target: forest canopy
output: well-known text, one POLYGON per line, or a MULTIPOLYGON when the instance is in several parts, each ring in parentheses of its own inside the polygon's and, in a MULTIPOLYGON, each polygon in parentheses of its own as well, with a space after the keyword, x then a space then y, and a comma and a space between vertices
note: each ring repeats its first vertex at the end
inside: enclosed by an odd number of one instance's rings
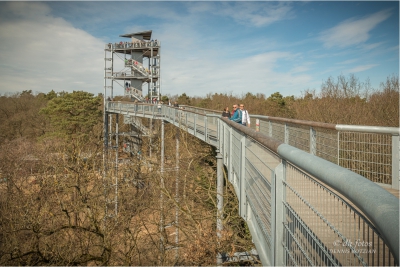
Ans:
POLYGON ((380 126, 399 127, 399 77, 394 75, 387 77, 387 80, 381 83, 379 89, 372 88, 368 80, 362 82, 354 75, 351 74, 348 76, 341 75, 336 78, 330 77, 322 83, 320 91, 312 90, 306 90, 299 96, 284 96, 279 92, 275 92, 268 96, 262 93, 253 94, 249 92, 240 96, 236 96, 228 93, 210 93, 205 97, 189 97, 185 92, 181 95, 169 96, 167 97, 173 101, 177 101, 181 105, 189 105, 209 109, 222 111, 227 106, 230 110, 233 104, 243 103, 250 114, 264 115, 339 124, 346 124, 380 126))

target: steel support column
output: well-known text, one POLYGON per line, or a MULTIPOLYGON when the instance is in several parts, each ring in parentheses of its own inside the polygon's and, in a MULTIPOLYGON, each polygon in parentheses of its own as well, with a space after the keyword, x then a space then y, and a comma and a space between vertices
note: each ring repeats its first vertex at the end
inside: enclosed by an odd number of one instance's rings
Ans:
MULTIPOLYGON (((222 236, 223 226, 223 222, 222 224, 223 218, 223 188, 224 184, 223 171, 223 158, 221 153, 217 149, 217 157, 216 155, 217 161, 217 234, 218 242, 220 242, 222 236)), ((223 264, 222 263, 222 259, 220 254, 218 254, 217 259, 217 265, 223 264)))
POLYGON ((163 260, 164 250, 164 244, 165 242, 163 232, 164 234, 164 226, 163 201, 164 177, 163 178, 164 172, 164 158, 165 160, 164 151, 164 120, 161 120, 161 157, 160 184, 161 188, 160 193, 160 248, 159 246, 160 252, 160 265, 162 265, 164 258, 163 260))
POLYGON ((178 260, 179 254, 179 245, 178 247, 179 241, 179 223, 178 225, 179 219, 179 168, 180 162, 179 155, 180 135, 180 128, 177 127, 176 130, 176 171, 175 198, 176 203, 175 224, 175 234, 176 251, 175 249, 176 255, 175 253, 176 260, 178 260))
POLYGON ((115 191, 115 216, 119 215, 118 214, 118 157, 119 139, 119 114, 116 114, 116 128, 115 133, 116 137, 115 152, 115 191))

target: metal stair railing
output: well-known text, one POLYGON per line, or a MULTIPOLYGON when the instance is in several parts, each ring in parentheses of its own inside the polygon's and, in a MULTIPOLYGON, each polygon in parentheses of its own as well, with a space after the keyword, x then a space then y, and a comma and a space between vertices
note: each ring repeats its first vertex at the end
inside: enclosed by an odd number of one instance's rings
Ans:
POLYGON ((135 70, 142 74, 142 75, 147 77, 149 76, 151 72, 147 70, 143 66, 143 64, 139 62, 132 59, 126 59, 125 62, 125 67, 130 67, 135 70))
POLYGON ((141 91, 133 87, 125 87, 125 95, 133 96, 133 97, 139 101, 143 101, 144 99, 143 95, 138 93, 141 92, 141 91))

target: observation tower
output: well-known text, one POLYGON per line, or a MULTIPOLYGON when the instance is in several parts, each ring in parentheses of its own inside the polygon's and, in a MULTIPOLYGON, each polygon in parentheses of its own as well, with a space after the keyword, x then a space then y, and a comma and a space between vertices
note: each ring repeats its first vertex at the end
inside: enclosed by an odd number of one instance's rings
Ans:
POLYGON ((114 43, 108 43, 105 48, 104 91, 106 96, 107 88, 111 91, 109 96, 112 100, 114 96, 114 83, 123 88, 125 97, 128 97, 132 100, 144 101, 147 99, 154 100, 152 99, 160 100, 160 41, 151 39, 152 31, 146 31, 120 35, 120 37, 129 38, 129 41, 114 43), (146 85, 147 83, 147 93, 146 90, 146 85))

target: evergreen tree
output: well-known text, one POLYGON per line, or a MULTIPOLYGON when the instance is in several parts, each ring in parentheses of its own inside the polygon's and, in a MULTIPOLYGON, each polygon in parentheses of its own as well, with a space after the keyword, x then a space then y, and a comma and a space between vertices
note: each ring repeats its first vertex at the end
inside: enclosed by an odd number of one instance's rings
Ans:
POLYGON ((91 93, 80 91, 74 91, 73 93, 61 92, 57 97, 53 98, 48 102, 47 107, 43 108, 40 112, 47 115, 51 121, 51 125, 53 128, 53 134, 57 136, 67 138, 67 139, 80 137, 78 138, 87 137, 92 131, 94 126, 100 122, 102 117, 102 112, 100 108, 101 104, 101 99, 99 96, 95 97, 91 93))

